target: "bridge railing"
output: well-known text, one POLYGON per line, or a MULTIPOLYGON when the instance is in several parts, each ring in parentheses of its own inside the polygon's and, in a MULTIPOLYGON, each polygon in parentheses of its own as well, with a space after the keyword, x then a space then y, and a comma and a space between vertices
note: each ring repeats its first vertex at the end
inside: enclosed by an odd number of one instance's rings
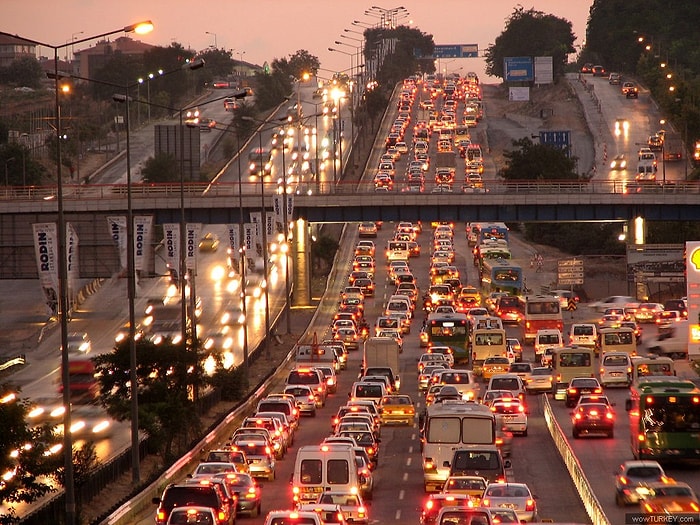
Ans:
MULTIPOLYGON (((569 180, 518 181, 486 180, 482 186, 473 186, 454 183, 449 191, 443 188, 436 189, 434 184, 427 185, 422 191, 411 190, 402 182, 390 189, 377 189, 373 182, 300 182, 288 183, 288 187, 297 194, 310 195, 348 194, 379 195, 480 194, 528 195, 597 194, 633 194, 637 193, 674 194, 700 194, 700 181, 675 181, 663 183, 638 183, 634 181, 573 181, 569 180)), ((135 183, 131 185, 131 196, 136 199, 180 196, 182 188, 185 196, 201 198, 239 195, 239 182, 188 182, 183 185, 172 183, 135 183)), ((128 191, 127 184, 93 185, 63 184, 63 200, 92 200, 126 198, 128 191)), ((7 187, 4 191, 0 189, 0 206, 3 201, 51 201, 57 198, 56 186, 32 186, 28 187, 7 187)), ((248 180, 241 183, 240 187, 244 195, 261 194, 260 180, 248 180)), ((265 179, 262 192, 266 196, 281 192, 281 183, 265 179)))

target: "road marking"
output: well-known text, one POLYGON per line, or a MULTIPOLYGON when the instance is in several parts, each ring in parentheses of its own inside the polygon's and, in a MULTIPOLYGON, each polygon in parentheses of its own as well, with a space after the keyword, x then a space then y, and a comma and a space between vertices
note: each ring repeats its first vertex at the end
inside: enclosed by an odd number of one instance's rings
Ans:
POLYGON ((409 454, 413 453, 413 447, 411 447, 413 446, 409 447, 408 452, 409 454))
POLYGON ((400 490, 399 494, 399 498, 398 498, 399 500, 403 500, 405 495, 405 491, 404 490, 400 490))
POLYGON ((400 520, 401 518, 401 511, 400 509, 396 511, 395 516, 395 520, 400 520))
POLYGON ((411 465, 412 461, 412 459, 410 456, 406 461, 406 465, 407 467, 411 465))
POLYGON ((408 479, 408 473, 404 473, 403 476, 403 481, 407 481, 408 479))

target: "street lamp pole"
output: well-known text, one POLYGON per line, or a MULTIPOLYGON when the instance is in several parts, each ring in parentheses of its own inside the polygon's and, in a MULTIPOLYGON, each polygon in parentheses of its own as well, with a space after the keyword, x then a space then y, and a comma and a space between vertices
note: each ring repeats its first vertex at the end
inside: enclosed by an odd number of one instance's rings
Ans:
POLYGON ((263 282, 265 286, 264 294, 265 300, 265 349, 266 357, 270 359, 270 349, 269 345, 270 331, 269 289, 268 276, 268 256, 267 233, 267 225, 265 204, 264 195, 264 175, 265 169, 262 160, 262 152, 263 148, 262 135, 262 130, 258 131, 259 141, 259 147, 261 162, 259 162, 259 167, 261 207, 262 246, 263 268, 263 282))
POLYGON ((238 166, 239 218, 239 268, 241 284, 240 296, 242 305, 242 310, 244 318, 243 329, 243 357, 244 377, 248 377, 249 358, 248 337, 248 321, 246 301, 246 256, 244 242, 243 243, 244 229, 242 187, 241 152, 240 137, 240 129, 236 133, 238 154, 237 161, 238 166))
POLYGON ((8 169, 8 165, 12 162, 15 161, 15 157, 11 157, 5 160, 5 196, 8 197, 9 187, 8 169))
MULTIPOLYGON (((63 404, 65 408, 63 418, 64 429, 71 429, 71 403, 68 346, 68 285, 66 231, 63 196, 61 149, 61 127, 59 77, 59 51, 67 45, 52 45, 0 31, 0 35, 19 38, 27 42, 53 49, 54 53, 54 96, 57 166, 57 235, 58 259, 57 263, 58 271, 58 312, 61 335, 61 374, 63 389, 63 404)), ((65 509, 66 525, 75 525, 76 519, 74 474, 72 459, 72 435, 66 430, 63 434, 65 509)), ((81 43, 123 32, 136 32, 140 34, 149 32, 153 27, 152 22, 148 21, 123 27, 119 29, 77 40, 72 40, 70 44, 81 43)))
POLYGON ((217 34, 213 32, 206 31, 205 33, 214 37, 214 48, 217 49, 218 49, 217 38, 217 34))

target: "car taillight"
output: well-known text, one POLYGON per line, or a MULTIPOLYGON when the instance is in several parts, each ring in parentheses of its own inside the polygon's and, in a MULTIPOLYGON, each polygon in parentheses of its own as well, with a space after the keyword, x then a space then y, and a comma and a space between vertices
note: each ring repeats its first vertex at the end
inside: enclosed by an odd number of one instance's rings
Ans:
POLYGON ((597 394, 602 394, 602 389, 601 387, 597 387, 596 389, 595 387, 594 393, 597 394))
POLYGON ((367 450, 368 455, 371 455, 375 453, 375 451, 372 447, 368 447, 367 450))
POLYGON ((624 476, 620 476, 618 479, 621 485, 627 485, 628 483, 628 481, 626 477, 624 476))
POLYGON ((164 511, 160 510, 157 513, 157 521, 160 522, 165 522, 166 520, 166 516, 164 511))
POLYGON ((217 512, 217 518, 219 522, 224 523, 226 516, 225 512, 220 510, 220 511, 217 512))
POLYGON ((270 455, 271 454, 271 450, 269 446, 265 446, 267 447, 265 448, 266 454, 270 455))
POLYGON ((577 389, 575 388, 569 388, 568 391, 569 394, 575 394, 577 393, 577 389))
POLYGON ((483 498, 481 504, 483 507, 487 507, 490 506, 490 500, 487 498, 483 498))
POLYGON ((614 414, 610 412, 609 412, 607 413, 606 414, 606 418, 612 420, 614 419, 614 414))
POLYGON ((528 499, 526 502, 525 510, 528 511, 534 511, 535 507, 535 501, 532 499, 528 499))

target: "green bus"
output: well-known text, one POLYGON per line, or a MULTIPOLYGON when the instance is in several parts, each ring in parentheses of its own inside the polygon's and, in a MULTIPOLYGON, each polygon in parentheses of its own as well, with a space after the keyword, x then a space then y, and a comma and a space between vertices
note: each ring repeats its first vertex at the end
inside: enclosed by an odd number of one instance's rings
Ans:
POLYGON ((430 313, 426 322, 425 331, 427 333, 429 346, 440 345, 450 346, 453 350, 454 361, 455 365, 469 363, 468 339, 469 335, 469 323, 466 314, 462 313, 430 313))
POLYGON ((629 413, 631 444, 633 454, 636 459, 670 460, 675 461, 685 459, 700 459, 700 390, 690 381, 667 377, 651 376, 640 379, 630 387, 630 400, 627 406, 629 413))

